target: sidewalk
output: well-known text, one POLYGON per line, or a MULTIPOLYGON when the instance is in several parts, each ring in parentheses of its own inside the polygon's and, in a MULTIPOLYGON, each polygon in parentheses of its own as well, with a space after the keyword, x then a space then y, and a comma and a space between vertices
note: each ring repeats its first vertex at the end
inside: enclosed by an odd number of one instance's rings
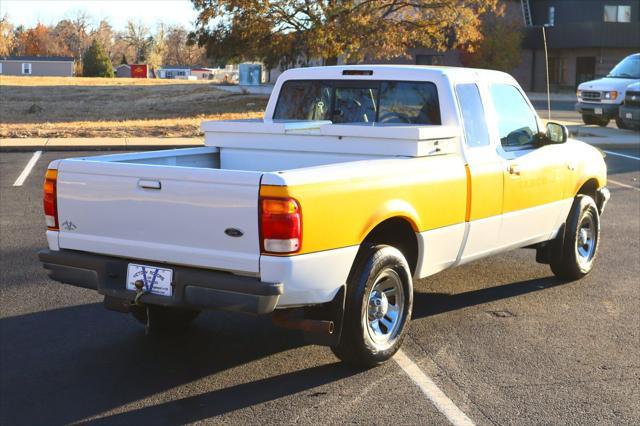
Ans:
POLYGON ((602 127, 593 125, 573 124, 567 126, 570 133, 570 137, 600 148, 607 149, 622 149, 627 148, 636 149, 640 149, 640 131, 623 130, 611 127, 602 127))
POLYGON ((37 150, 58 151, 101 150, 145 150, 178 148, 203 146, 204 142, 203 137, 189 138, 183 138, 137 137, 135 138, 18 138, 0 139, 0 151, 33 151, 37 150))
MULTIPOLYGON (((550 93, 550 98, 553 103, 558 101, 563 102, 577 102, 577 98, 575 93, 550 93)), ((547 101, 547 92, 527 92, 527 95, 530 101, 547 101)))
POLYGON ((263 84, 258 86, 238 85, 215 85, 214 87, 221 90, 233 93, 246 93, 260 95, 270 95, 274 87, 274 84, 263 84))

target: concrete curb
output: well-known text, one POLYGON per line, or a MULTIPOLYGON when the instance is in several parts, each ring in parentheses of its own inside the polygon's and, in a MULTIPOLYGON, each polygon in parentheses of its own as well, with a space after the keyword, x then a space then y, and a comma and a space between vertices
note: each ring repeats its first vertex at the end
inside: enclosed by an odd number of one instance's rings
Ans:
POLYGON ((41 150, 46 151, 76 151, 109 150, 136 151, 199 147, 204 146, 204 142, 202 138, 25 138, 23 139, 17 138, 11 139, 0 139, 0 152, 28 152, 41 150))

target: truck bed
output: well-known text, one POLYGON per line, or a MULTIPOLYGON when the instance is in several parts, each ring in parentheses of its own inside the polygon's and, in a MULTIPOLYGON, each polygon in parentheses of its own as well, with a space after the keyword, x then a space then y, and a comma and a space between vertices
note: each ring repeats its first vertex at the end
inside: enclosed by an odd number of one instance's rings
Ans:
POLYGON ((333 177, 374 174, 385 168, 402 169, 396 159, 445 154, 455 148, 456 134, 436 126, 396 126, 380 128, 335 125, 313 122, 291 123, 217 122, 206 136, 207 147, 65 159, 58 163, 58 210, 60 229, 57 237, 59 248, 257 275, 260 261, 258 205, 261 185, 286 185, 286 176, 311 183, 333 177), (242 237, 229 236, 239 230, 242 237))

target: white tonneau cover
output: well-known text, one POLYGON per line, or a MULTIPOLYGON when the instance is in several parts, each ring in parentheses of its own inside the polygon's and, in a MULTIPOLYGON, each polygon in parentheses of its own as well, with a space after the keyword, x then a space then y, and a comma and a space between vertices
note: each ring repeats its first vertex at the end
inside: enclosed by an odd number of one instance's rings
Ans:
POLYGON ((454 152, 457 148, 459 133, 459 128, 455 126, 429 125, 408 125, 369 123, 347 124, 334 124, 329 121, 303 121, 267 122, 260 120, 238 120, 234 121, 206 121, 200 126, 205 133, 205 145, 225 148, 256 149, 364 154, 388 156, 402 156, 417 157, 454 152))

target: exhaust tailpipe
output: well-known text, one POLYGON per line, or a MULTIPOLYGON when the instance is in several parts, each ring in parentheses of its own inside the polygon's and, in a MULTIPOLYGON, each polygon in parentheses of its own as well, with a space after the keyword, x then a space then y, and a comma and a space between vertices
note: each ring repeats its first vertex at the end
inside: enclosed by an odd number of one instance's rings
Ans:
POLYGON ((272 321, 274 325, 284 328, 299 330, 305 332, 332 335, 335 329, 334 321, 305 319, 299 319, 293 318, 291 312, 283 311, 275 311, 272 316, 272 321))

